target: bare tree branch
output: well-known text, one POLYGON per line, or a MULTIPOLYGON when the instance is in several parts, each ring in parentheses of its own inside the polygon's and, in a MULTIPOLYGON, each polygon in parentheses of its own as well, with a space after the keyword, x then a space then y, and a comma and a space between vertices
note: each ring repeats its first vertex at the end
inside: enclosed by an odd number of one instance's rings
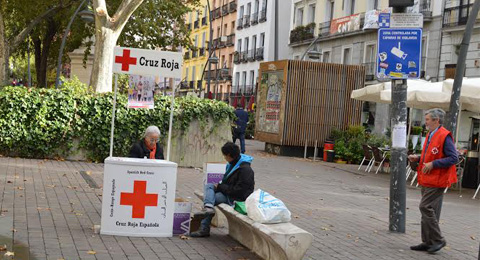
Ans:
POLYGON ((135 10, 142 4, 144 0, 123 0, 121 4, 112 18, 113 25, 112 29, 115 31, 119 30, 121 31, 128 20, 135 10))

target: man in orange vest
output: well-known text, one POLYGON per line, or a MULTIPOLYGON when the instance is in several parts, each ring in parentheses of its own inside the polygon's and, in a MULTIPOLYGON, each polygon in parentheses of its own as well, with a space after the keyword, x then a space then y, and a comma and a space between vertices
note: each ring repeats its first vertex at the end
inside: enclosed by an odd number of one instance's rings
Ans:
POLYGON ((458 160, 458 156, 455 147, 452 134, 442 126, 445 114, 442 109, 435 108, 427 111, 425 114, 425 123, 426 127, 429 132, 423 148, 421 156, 415 155, 409 155, 408 160, 420 162, 417 168, 418 176, 418 182, 422 187, 421 191, 422 195, 421 201, 419 207, 422 216, 421 221, 422 244, 409 247, 413 250, 420 251, 426 251, 431 254, 438 251, 446 245, 446 241, 442 235, 439 226, 439 221, 442 205, 444 190, 452 184, 457 182, 457 178, 455 165, 458 160))

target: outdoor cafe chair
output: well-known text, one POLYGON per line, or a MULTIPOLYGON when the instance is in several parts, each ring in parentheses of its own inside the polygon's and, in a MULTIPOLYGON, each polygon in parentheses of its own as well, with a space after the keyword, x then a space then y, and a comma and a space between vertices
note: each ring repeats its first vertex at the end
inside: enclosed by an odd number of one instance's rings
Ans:
POLYGON ((387 151, 382 152, 378 147, 372 147, 372 149, 374 157, 374 163, 373 162, 369 170, 369 173, 373 167, 374 164, 376 163, 378 163, 378 167, 376 171, 376 174, 378 174, 378 172, 384 163, 386 159, 386 155, 387 151))
POLYGON ((364 162, 368 161, 368 163, 365 170, 366 173, 372 163, 374 162, 371 147, 365 144, 362 144, 362 148, 364 152, 364 156, 358 168, 358 170, 360 170, 364 162))

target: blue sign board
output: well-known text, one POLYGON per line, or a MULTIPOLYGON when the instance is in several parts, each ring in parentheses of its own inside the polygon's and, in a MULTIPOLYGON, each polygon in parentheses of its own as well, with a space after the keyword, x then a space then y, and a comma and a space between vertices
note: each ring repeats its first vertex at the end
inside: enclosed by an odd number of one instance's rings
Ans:
POLYGON ((390 28, 390 13, 379 13, 378 21, 379 27, 380 28, 390 28))
POLYGON ((378 29, 378 42, 377 65, 376 72, 378 79, 404 79, 419 78, 421 69, 422 29, 378 29))

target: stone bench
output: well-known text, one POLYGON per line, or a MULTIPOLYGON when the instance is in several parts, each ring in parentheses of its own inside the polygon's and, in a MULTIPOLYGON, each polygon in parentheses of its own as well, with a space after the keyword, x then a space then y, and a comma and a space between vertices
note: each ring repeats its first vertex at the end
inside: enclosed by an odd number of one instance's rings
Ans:
MULTIPOLYGON (((264 259, 287 260, 291 260, 302 259, 305 253, 312 243, 313 237, 310 233, 290 223, 270 224, 263 224, 255 222, 249 217, 239 213, 232 207, 226 204, 220 204, 217 207, 227 219, 228 225, 229 235, 237 241, 264 259)), ((203 201, 203 193, 195 190, 195 195, 203 201)))

